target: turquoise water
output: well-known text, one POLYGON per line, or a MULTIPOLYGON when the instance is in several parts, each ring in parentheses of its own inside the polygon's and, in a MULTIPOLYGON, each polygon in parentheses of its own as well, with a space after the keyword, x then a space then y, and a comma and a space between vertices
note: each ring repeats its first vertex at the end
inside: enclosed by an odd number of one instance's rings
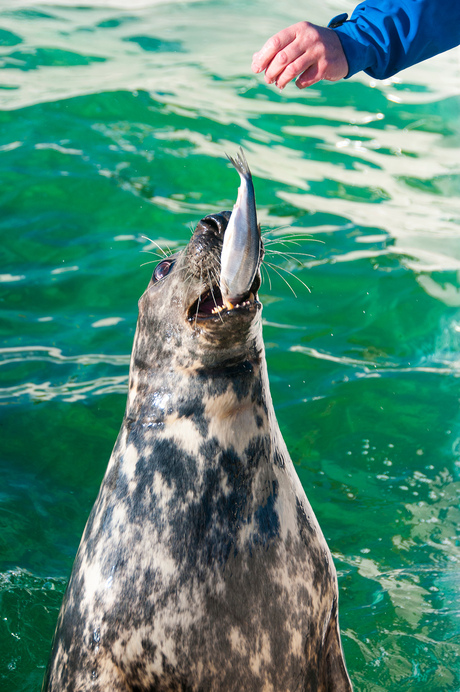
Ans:
POLYGON ((0 690, 31 692, 40 688, 59 606, 82 530, 94 500, 122 419, 138 299, 151 277, 154 243, 173 248, 187 243, 191 228, 205 213, 232 208, 239 180, 224 158, 242 144, 253 172, 260 220, 270 238, 296 239, 296 243, 271 244, 261 293, 268 364, 275 407, 290 453, 333 553, 339 575, 341 628, 348 669, 359 692, 460 690, 460 555, 458 534, 460 478, 460 63, 456 50, 381 84, 365 76, 300 92, 290 85, 281 95, 249 71, 252 53, 276 30, 305 17, 322 24, 345 7, 336 0, 299 9, 295 2, 168 2, 125 2, 20 2, 0 5, 0 226, 2 239, 0 381, 0 690))

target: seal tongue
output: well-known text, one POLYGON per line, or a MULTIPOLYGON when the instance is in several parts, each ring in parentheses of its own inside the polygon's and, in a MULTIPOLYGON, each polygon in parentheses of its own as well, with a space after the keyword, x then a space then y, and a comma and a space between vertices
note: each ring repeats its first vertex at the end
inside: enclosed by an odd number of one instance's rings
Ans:
POLYGON ((241 148, 235 158, 228 157, 240 176, 241 182, 238 192, 237 200, 235 204, 225 233, 221 256, 220 288, 224 305, 228 309, 234 308, 248 297, 259 265, 261 240, 260 231, 257 220, 254 189, 250 170, 241 148))

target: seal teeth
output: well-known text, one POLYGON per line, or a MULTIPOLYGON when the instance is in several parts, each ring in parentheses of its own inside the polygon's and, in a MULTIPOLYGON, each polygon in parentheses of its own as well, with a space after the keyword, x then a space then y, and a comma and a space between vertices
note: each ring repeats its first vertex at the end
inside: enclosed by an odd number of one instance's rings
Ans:
POLYGON ((197 317, 216 316, 223 312, 229 312, 237 308, 249 307, 255 302, 255 297, 252 291, 246 299, 234 304, 227 300, 222 302, 222 297, 218 288, 214 287, 214 290, 206 292, 199 301, 195 302, 191 307, 189 311, 189 319, 197 317))
POLYGON ((220 307, 219 308, 219 309, 215 311, 218 312, 222 311, 225 307, 227 310, 232 310, 236 308, 246 307, 251 305, 254 301, 255 298, 253 293, 251 292, 248 299, 247 300, 240 303, 233 304, 229 301, 228 300, 224 300, 224 305, 220 307))
POLYGON ((212 311, 212 314, 217 314, 221 312, 225 309, 225 305, 221 305, 219 306, 215 306, 212 311))

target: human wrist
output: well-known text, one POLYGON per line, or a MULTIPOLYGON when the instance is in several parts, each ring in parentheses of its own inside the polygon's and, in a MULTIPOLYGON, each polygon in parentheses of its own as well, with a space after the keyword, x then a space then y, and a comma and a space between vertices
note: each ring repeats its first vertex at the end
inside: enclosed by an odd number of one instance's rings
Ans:
POLYGON ((372 51, 370 46, 359 39, 354 33, 350 21, 340 26, 331 29, 337 36, 339 40, 348 65, 348 71, 345 79, 349 78, 355 74, 368 68, 372 65, 372 51))

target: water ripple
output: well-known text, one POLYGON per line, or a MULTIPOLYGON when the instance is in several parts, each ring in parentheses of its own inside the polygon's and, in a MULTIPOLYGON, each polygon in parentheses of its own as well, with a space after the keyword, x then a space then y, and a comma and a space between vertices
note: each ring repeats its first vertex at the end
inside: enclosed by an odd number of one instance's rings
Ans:
POLYGON ((34 401, 49 401, 57 399, 67 403, 71 403, 84 400, 90 396, 96 396, 105 395, 113 393, 122 394, 126 394, 128 385, 128 375, 116 377, 103 377, 88 381, 79 383, 69 382, 59 385, 50 382, 34 383, 26 383, 12 387, 0 388, 0 400, 9 400, 14 402, 24 398, 30 399, 34 401))
POLYGON ((26 361, 44 361, 56 364, 66 364, 73 363, 81 365, 92 365, 105 364, 125 367, 129 366, 130 359, 130 355, 100 354, 79 354, 71 356, 67 356, 62 353, 62 350, 56 347, 40 346, 20 346, 16 347, 0 348, 0 365, 5 365, 15 363, 22 363, 26 361))
MULTIPOLYGON (((331 353, 313 348, 300 345, 294 345, 288 349, 292 352, 301 353, 315 359, 333 362, 345 366, 357 369, 361 369, 363 376, 380 377, 390 373, 398 374, 411 373, 417 373, 445 375, 460 377, 460 357, 453 361, 435 365, 425 364, 411 365, 398 362, 392 362, 382 363, 381 361, 375 362, 367 360, 354 359, 343 355, 335 355, 331 353)), ((435 361, 435 356, 424 359, 435 361)))

